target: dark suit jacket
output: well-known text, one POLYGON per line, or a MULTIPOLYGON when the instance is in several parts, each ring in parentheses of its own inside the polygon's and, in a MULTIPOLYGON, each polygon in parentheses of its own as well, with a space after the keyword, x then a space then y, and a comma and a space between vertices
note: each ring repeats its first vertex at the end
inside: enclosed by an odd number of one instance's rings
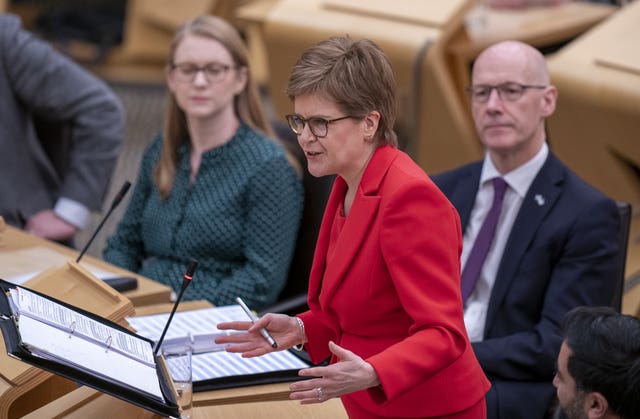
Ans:
MULTIPOLYGON (((509 236, 499 268, 489 304, 483 342, 472 343, 476 355, 493 385, 487 396, 488 417, 505 419, 518 418, 541 419, 555 393, 551 382, 555 371, 555 364, 561 342, 561 326, 564 315, 574 307, 582 305, 611 305, 615 287, 616 257, 619 247, 616 238, 620 223, 616 203, 581 180, 550 153, 546 161, 530 187, 509 236)), ((432 178, 459 211, 463 230, 467 226, 478 189, 482 162, 475 162, 432 178)))

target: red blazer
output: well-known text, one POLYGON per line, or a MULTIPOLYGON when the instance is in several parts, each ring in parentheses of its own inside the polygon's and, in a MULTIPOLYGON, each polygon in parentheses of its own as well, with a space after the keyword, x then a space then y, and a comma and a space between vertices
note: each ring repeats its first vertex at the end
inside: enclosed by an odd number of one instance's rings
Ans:
POLYGON ((333 341, 360 356, 373 366, 379 377, 382 389, 378 387, 342 396, 350 417, 362 416, 367 412, 388 417, 423 417, 443 415, 464 410, 483 398, 490 386, 473 353, 465 331, 460 290, 460 253, 462 244, 460 223, 456 210, 422 170, 404 153, 393 147, 383 146, 375 152, 364 173, 351 209, 330 261, 326 258, 333 218, 348 189, 343 179, 337 178, 327 204, 316 247, 309 285, 309 310, 301 315, 309 341, 306 347, 312 359, 318 362, 330 356, 328 341, 333 341), (349 411, 350 406, 356 406, 356 411, 349 411))

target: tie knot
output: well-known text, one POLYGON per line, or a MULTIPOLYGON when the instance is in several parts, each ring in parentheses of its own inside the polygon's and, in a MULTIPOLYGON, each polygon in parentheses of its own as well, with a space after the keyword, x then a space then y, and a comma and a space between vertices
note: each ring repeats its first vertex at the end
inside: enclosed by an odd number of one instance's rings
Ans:
POLYGON ((504 179, 500 177, 492 178, 492 182, 494 190, 494 197, 501 201, 503 197, 507 187, 508 186, 504 179))

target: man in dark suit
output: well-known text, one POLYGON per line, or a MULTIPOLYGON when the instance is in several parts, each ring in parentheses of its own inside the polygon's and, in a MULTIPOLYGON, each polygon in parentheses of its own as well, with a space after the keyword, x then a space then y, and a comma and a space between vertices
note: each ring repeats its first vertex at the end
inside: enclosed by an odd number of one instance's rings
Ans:
POLYGON ((487 395, 488 417, 504 419, 521 418, 542 419, 554 395, 552 380, 562 339, 561 326, 564 315, 574 307, 582 305, 610 305, 613 297, 618 247, 616 238, 620 223, 616 203, 577 177, 550 152, 546 140, 544 120, 555 110, 557 91, 551 84, 544 57, 535 49, 523 43, 508 41, 491 46, 478 57, 474 65, 470 92, 473 116, 478 133, 487 151, 484 160, 432 177, 459 211, 463 228, 462 282, 466 327, 475 352, 493 387, 487 395))

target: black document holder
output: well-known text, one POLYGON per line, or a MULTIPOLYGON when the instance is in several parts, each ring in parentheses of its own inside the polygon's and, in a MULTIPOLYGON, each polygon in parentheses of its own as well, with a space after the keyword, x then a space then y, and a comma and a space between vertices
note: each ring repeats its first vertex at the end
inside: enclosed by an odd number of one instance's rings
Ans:
MULTIPOLYGON (((271 384, 304 380, 310 377, 303 377, 298 375, 298 369, 283 370, 259 373, 239 375, 235 375, 217 378, 208 379, 197 381, 193 381, 193 391, 198 392, 234 388, 257 385, 271 384)), ((309 366, 314 366, 304 355, 291 352, 298 358, 304 362, 309 366)))
POLYGON ((81 309, 65 303, 28 288, 19 286, 0 279, 0 288, 2 292, 0 299, 0 325, 8 355, 26 363, 113 396, 163 416, 181 417, 174 393, 171 380, 166 369, 162 367, 163 363, 160 356, 156 356, 156 371, 158 376, 159 384, 165 400, 162 401, 144 391, 117 380, 113 380, 77 365, 44 358, 35 355, 21 344, 21 339, 8 298, 7 292, 13 289, 22 288, 87 317, 104 324, 109 327, 149 342, 152 347, 153 341, 140 336, 113 322, 81 309))

